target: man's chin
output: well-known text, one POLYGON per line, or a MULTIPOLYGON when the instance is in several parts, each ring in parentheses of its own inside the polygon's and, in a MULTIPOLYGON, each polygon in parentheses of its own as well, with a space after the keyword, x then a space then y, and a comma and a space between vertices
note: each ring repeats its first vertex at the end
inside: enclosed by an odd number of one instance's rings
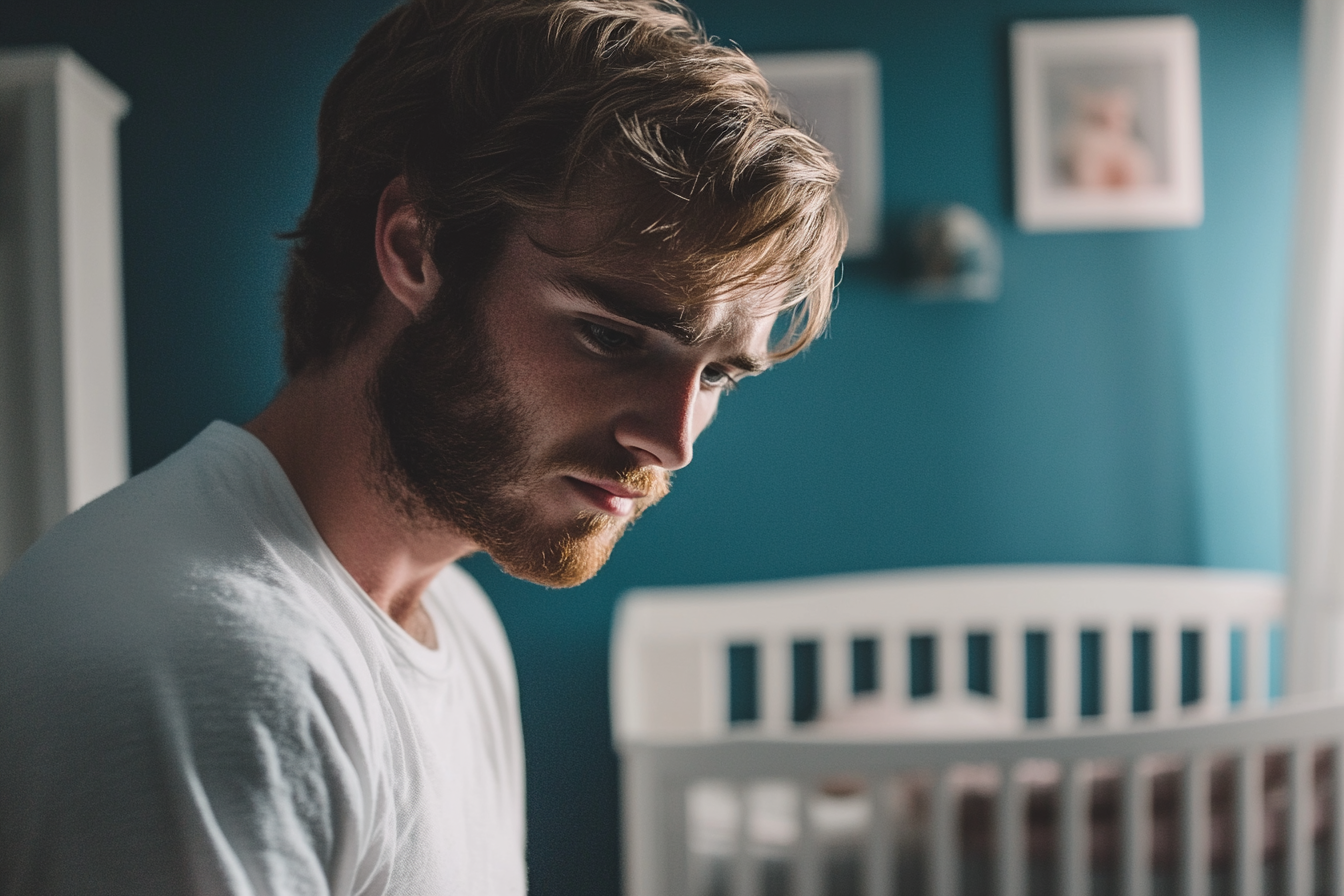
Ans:
POLYGON ((585 522, 582 531, 547 537, 539 535, 489 550, 491 557, 502 570, 511 576, 552 588, 574 587, 592 578, 608 560, 615 545, 628 526, 628 522, 599 517, 585 522))

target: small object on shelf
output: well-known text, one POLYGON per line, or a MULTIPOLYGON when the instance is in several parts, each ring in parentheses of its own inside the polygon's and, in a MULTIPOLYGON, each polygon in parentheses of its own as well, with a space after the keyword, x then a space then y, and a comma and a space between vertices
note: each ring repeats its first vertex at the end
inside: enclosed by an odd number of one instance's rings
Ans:
POLYGON ((983 216, 965 204, 955 203, 927 209, 914 218, 904 235, 901 270, 903 283, 919 297, 938 300, 992 301, 998 297, 1001 285, 1002 251, 998 237, 983 216))

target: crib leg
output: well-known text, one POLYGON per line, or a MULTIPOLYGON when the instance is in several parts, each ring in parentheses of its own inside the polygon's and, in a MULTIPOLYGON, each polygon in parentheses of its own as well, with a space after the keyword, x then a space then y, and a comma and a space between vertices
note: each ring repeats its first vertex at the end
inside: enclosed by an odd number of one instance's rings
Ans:
POLYGON ((1124 794, 1122 802, 1124 890, 1125 896, 1149 896, 1151 885, 1151 785, 1142 758, 1136 758, 1127 764, 1124 776, 1124 794))
POLYGON ((1237 896, 1262 896, 1263 888, 1263 781, 1264 759, 1263 750, 1248 747, 1238 758, 1237 792, 1237 896))
POLYGON ((1313 880, 1312 856, 1314 799, 1312 778, 1313 774, 1314 752, 1310 744, 1300 743, 1295 745, 1290 755, 1288 847, 1289 873, 1289 893, 1293 896, 1312 896, 1313 880))
POLYGON ((1198 753, 1189 757, 1185 770, 1182 792, 1182 847, 1184 884, 1181 892, 1187 896, 1206 896, 1209 890, 1209 861, 1210 763, 1207 754, 1198 753))
POLYGON ((1087 894, 1088 888, 1090 834, 1089 803, 1090 768, 1086 762, 1074 761, 1064 768, 1061 783, 1061 823, 1058 833, 1062 857, 1060 894, 1087 894))

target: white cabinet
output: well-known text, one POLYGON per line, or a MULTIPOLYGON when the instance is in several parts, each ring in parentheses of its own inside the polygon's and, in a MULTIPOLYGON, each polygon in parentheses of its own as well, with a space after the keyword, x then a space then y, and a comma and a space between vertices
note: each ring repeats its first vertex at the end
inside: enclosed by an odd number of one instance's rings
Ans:
POLYGON ((67 48, 0 50, 0 574, 9 567, 28 545, 61 517, 124 480, 128 474, 117 131, 129 103, 124 95, 67 48))

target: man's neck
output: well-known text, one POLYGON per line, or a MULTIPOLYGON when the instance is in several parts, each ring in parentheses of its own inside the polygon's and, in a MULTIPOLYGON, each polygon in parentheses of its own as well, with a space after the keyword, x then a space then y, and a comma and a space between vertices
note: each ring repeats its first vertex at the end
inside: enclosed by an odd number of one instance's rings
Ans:
POLYGON ((286 474, 322 538, 348 572, 382 610, 421 642, 434 647, 434 630, 421 604, 422 593, 446 565, 477 550, 470 540, 446 528, 418 529, 375 485, 381 472, 376 466, 372 422, 367 409, 366 390, 378 356, 375 334, 346 357, 320 370, 307 371, 285 385, 270 405, 244 427, 270 450, 286 474))

